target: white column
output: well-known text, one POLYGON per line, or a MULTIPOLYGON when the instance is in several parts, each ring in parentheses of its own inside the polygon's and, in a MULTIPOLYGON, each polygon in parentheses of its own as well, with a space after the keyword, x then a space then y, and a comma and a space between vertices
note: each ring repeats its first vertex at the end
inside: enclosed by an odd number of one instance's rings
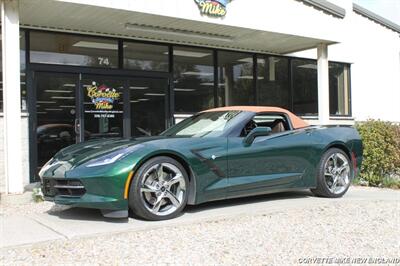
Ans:
POLYGON ((320 44, 317 48, 317 60, 318 82, 318 112, 319 124, 329 124, 329 76, 328 53, 328 48, 326 44, 320 44))
POLYGON ((21 141, 21 129, 20 88, 20 56, 19 33, 19 11, 18 0, 3 0, 1 3, 2 41, 3 79, 3 92, 4 132, 4 161, 6 185, 6 189, 7 193, 23 193, 22 161, 21 141))

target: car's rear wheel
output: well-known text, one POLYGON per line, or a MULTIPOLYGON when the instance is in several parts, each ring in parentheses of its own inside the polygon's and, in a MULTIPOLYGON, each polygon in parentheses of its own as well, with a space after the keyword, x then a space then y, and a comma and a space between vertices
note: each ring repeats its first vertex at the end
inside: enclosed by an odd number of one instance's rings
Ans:
POLYGON ((177 161, 169 157, 162 156, 155 157, 146 162, 139 168, 134 177, 130 186, 129 201, 129 205, 134 214, 139 217, 148 220, 164 220, 173 218, 179 215, 187 203, 187 190, 189 183, 188 176, 183 166, 177 161))
POLYGON ((350 185, 352 177, 352 169, 349 157, 347 155, 343 150, 335 148, 330 148, 322 157, 318 169, 317 183, 317 187, 311 190, 315 195, 325 197, 335 198, 343 196, 347 191, 350 185))

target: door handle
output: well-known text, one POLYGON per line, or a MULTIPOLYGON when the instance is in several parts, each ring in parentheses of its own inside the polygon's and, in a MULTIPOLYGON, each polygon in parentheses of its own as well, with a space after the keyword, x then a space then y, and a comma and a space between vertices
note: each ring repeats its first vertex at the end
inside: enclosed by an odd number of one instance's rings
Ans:
POLYGON ((76 134, 79 134, 80 132, 80 124, 78 119, 75 119, 74 128, 76 134))

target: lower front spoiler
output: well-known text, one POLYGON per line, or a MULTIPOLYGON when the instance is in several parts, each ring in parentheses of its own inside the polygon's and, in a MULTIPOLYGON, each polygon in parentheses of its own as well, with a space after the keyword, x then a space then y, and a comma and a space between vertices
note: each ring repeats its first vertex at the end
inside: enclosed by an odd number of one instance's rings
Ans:
POLYGON ((129 214, 128 210, 109 210, 101 209, 101 212, 104 217, 109 218, 128 218, 129 214))
POLYGON ((73 207, 87 208, 96 209, 100 209, 104 217, 111 218, 128 218, 128 204, 127 200, 123 199, 118 199, 85 193, 82 197, 67 197, 58 195, 51 197, 45 196, 44 199, 61 205, 67 205, 73 207))

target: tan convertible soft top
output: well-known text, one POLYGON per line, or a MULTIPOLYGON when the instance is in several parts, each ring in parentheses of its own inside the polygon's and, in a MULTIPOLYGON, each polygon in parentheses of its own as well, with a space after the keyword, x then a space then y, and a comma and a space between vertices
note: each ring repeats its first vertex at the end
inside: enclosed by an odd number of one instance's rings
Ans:
POLYGON ((269 112, 278 113, 283 113, 287 115, 290 119, 293 127, 295 129, 301 128, 309 126, 309 124, 300 118, 289 111, 285 109, 277 107, 259 106, 226 106, 228 107, 223 107, 215 108, 203 111, 203 112, 222 111, 245 111, 257 113, 269 112))

